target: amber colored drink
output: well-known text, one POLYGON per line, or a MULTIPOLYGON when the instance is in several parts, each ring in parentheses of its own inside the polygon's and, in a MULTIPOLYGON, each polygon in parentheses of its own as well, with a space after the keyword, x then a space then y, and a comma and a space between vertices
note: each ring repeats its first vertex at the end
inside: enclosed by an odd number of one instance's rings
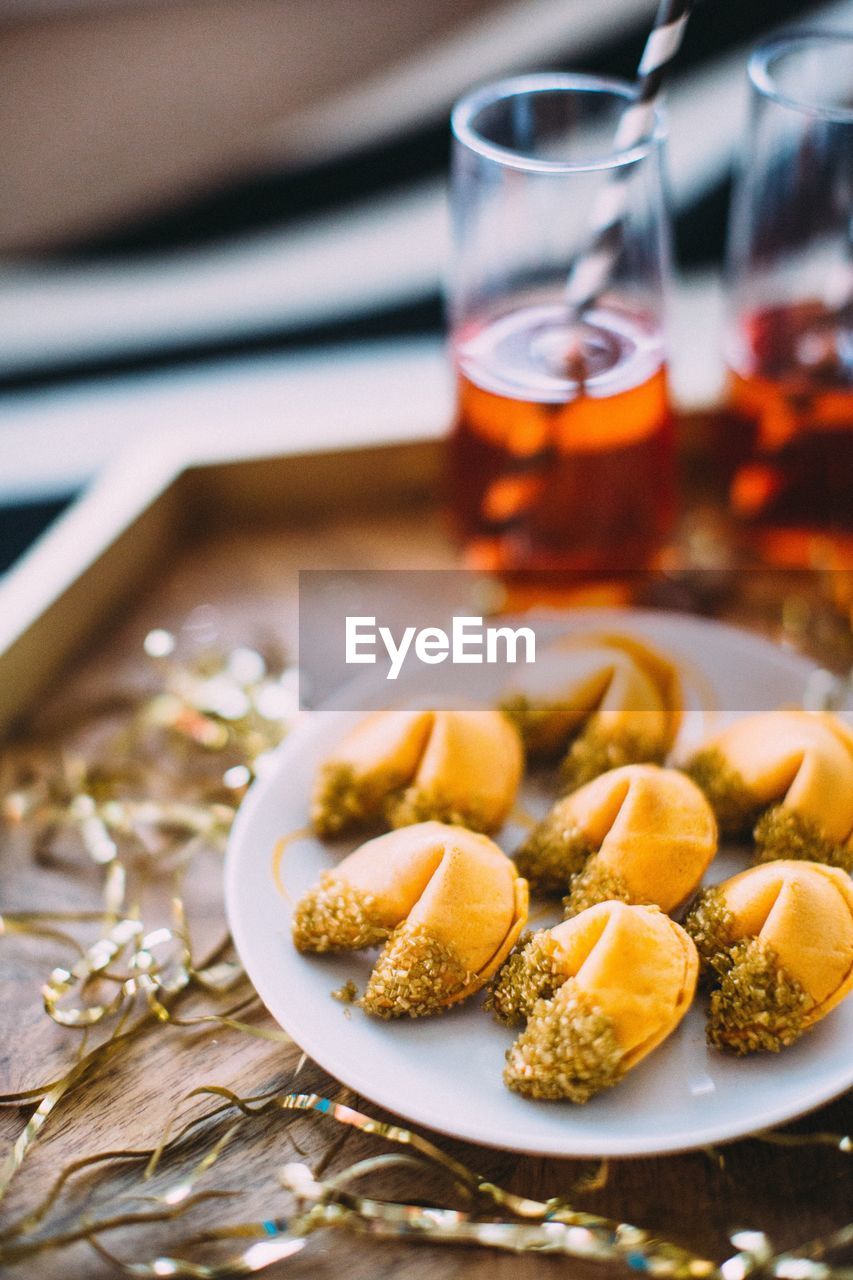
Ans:
POLYGON ((500 571, 549 570, 617 574, 650 567, 672 525, 674 512, 674 445, 661 333, 649 319, 620 309, 598 307, 570 337, 564 310, 558 304, 524 307, 456 335, 459 410, 451 439, 451 484, 453 505, 473 566, 500 571))
POLYGON ((832 545, 853 555, 853 324, 849 315, 828 312, 818 303, 802 303, 759 311, 742 323, 739 349, 730 361, 730 409, 728 427, 734 463, 729 499, 734 514, 762 535, 762 546, 773 559, 806 565, 816 547, 821 555, 832 545))

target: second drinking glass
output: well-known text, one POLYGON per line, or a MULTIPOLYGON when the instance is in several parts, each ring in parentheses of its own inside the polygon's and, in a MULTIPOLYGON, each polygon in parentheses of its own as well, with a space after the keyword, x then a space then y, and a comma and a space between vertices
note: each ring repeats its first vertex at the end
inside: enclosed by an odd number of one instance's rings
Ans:
POLYGON ((724 452, 732 472, 730 498, 733 514, 751 534, 762 557, 781 566, 853 568, 853 33, 818 32, 780 34, 758 49, 750 59, 751 113, 733 208, 729 240, 729 317, 726 339, 731 415, 724 452))
POLYGON ((674 510, 674 444, 667 386, 663 309, 669 270, 669 242, 662 178, 663 131, 659 118, 652 135, 628 150, 615 151, 613 141, 619 119, 632 100, 633 88, 619 82, 578 75, 541 74, 512 79, 473 92, 456 106, 452 119, 454 142, 451 199, 454 254, 449 291, 451 341, 458 380, 458 415, 451 439, 452 501, 473 565, 484 569, 586 571, 608 576, 650 567, 672 525, 674 510), (615 261, 603 293, 577 318, 565 299, 568 274, 588 245, 593 204, 610 183, 626 212, 612 231, 615 261))

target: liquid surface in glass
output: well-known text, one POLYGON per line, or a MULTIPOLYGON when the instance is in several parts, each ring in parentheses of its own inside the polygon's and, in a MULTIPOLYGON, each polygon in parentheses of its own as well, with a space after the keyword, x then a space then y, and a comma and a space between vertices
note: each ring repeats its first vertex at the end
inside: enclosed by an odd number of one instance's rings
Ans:
POLYGON ((572 327, 559 303, 521 307, 481 325, 471 325, 456 334, 455 349, 458 377, 458 413, 451 439, 452 501, 474 565, 492 569, 627 571, 648 568, 672 524, 674 507, 673 438, 661 333, 654 323, 643 315, 603 303, 586 314, 582 326, 572 327))

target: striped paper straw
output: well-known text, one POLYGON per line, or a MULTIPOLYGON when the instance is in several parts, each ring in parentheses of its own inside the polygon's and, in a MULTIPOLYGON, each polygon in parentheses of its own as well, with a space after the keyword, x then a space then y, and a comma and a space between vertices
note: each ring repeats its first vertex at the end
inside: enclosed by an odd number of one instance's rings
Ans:
MULTIPOLYGON (((651 132, 667 69, 679 50, 691 8, 691 0, 661 0, 654 26, 648 38, 638 67, 636 99, 622 114, 613 142, 613 151, 624 152, 637 145, 651 132)), ((623 166, 615 169, 594 203, 590 220, 590 244, 573 266, 567 283, 566 294, 570 309, 577 316, 596 300, 610 277, 619 251, 621 223, 626 210, 628 197, 627 178, 630 168, 623 166)))

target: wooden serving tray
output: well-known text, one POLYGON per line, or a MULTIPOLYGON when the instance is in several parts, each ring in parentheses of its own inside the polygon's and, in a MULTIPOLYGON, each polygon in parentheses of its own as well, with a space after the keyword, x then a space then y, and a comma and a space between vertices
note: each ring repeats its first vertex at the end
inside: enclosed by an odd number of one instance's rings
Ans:
MULTIPOLYGON (((279 442, 244 439, 240 449, 187 440, 128 455, 106 473, 0 585, 0 727, 57 728, 78 708, 110 689, 144 680, 143 638, 153 626, 179 630, 196 609, 213 610, 222 643, 251 643, 270 635, 294 649, 297 630, 297 571, 304 568, 444 568, 459 565, 457 549, 436 509, 445 423, 417 424, 343 450, 337 440, 283 454, 279 442)), ((585 1209, 655 1229, 714 1259, 729 1256, 728 1227, 748 1226, 767 1231, 780 1250, 825 1232, 846 1220, 849 1182, 845 1156, 814 1146, 789 1151, 747 1140, 727 1149, 724 1161, 702 1153, 616 1163, 606 1177, 577 1188, 590 1166, 582 1161, 526 1158, 436 1139, 442 1147, 503 1186, 539 1199, 563 1194, 585 1209)), ((203 1082, 226 1085, 247 1096, 275 1087, 342 1097, 341 1087, 310 1061, 299 1067, 300 1050, 216 1029, 152 1027, 117 1059, 107 1074, 66 1099, 40 1136, 2 1212, 10 1220, 32 1207, 67 1160, 97 1151, 155 1144, 178 1099, 203 1082)), ((121 1230, 104 1242, 127 1260, 153 1257, 183 1235, 222 1223, 272 1217, 286 1206, 275 1194, 275 1169, 295 1158, 332 1172, 383 1148, 351 1130, 341 1150, 339 1130, 308 1117, 290 1128, 277 1121, 239 1131, 221 1158, 213 1182, 239 1190, 239 1199, 201 1204, 187 1222, 162 1230, 121 1230)), ((371 1240, 325 1231, 298 1257, 273 1270, 273 1276, 382 1280, 384 1276, 479 1280, 539 1280, 544 1265, 584 1280, 616 1268, 371 1240)), ((38 1001, 45 956, 7 940, 0 949, 0 1093, 55 1076, 73 1057, 77 1042, 45 1020, 38 1001)), ((23 838, 8 837, 0 856, 0 900, 6 908, 97 905, 100 891, 96 876, 70 882, 67 863, 37 860, 23 838)), ((206 858, 184 892, 200 950, 210 951, 224 935, 218 862, 206 858)), ((97 1280, 117 1273, 83 1243, 8 1270, 13 1280, 43 1280, 61 1273, 71 1280, 97 1280)), ((50 1229, 72 1225, 84 1209, 95 1216, 128 1186, 120 1169, 104 1185, 86 1183, 58 1207, 50 1229)), ((849 1099, 799 1123, 798 1129, 849 1131, 852 1119, 849 1099)), ((26 1112, 0 1108, 0 1157, 21 1131, 26 1112)), ((404 1172, 386 1175, 382 1192, 403 1197, 424 1193, 404 1172)), ((181 1105, 178 1124, 211 1105, 198 1099, 181 1105)), ((191 993, 179 1003, 185 1017, 206 1004, 191 993)), ((273 1029, 261 1010, 251 1017, 259 1028, 273 1029)), ((371 1105, 349 1095, 350 1104, 376 1114, 371 1105)), ((701 422, 689 424, 688 439, 701 436, 701 422)))
MULTIPOLYGON (((244 437, 241 446, 209 455, 192 440, 155 451, 131 451, 101 475, 89 492, 66 512, 0 584, 0 736, 29 709, 72 656, 87 651, 128 615, 129 601, 151 602, 151 626, 164 610, 153 601, 182 595, 184 610, 196 603, 216 603, 221 593, 264 580, 272 594, 265 601, 278 625, 293 622, 299 568, 450 567, 457 563, 455 550, 437 523, 424 520, 424 508, 434 512, 442 455, 439 430, 430 436, 349 447, 273 452, 244 437), (156 577, 153 594, 146 591, 156 577)), ((296 643, 295 628, 284 626, 283 640, 296 643)), ((175 601, 172 620, 182 607, 175 601)))

